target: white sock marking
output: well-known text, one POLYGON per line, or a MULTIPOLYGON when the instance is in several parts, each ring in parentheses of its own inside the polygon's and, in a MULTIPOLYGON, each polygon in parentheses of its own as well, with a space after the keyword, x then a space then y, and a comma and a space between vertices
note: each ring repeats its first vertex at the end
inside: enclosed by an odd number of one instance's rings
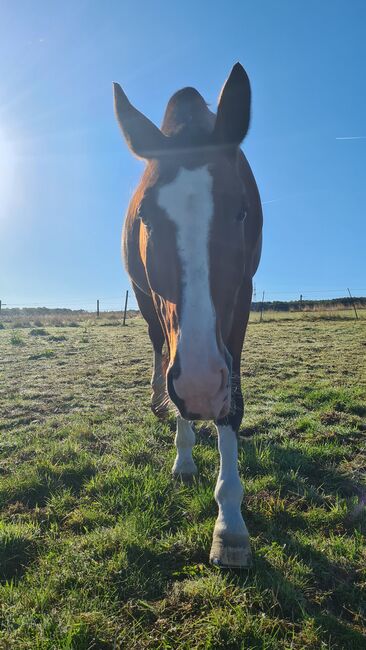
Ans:
POLYGON ((177 426, 175 439, 175 443, 177 450, 177 455, 172 470, 172 474, 195 474, 198 472, 192 456, 192 451, 195 441, 195 434, 191 426, 190 422, 178 416, 177 419, 177 426))
POLYGON ((220 457, 220 468, 215 491, 215 499, 218 505, 219 511, 215 526, 214 534, 230 534, 249 535, 241 514, 241 505, 243 494, 243 488, 239 477, 238 466, 238 448, 237 437, 231 426, 226 425, 224 426, 217 426, 220 457))

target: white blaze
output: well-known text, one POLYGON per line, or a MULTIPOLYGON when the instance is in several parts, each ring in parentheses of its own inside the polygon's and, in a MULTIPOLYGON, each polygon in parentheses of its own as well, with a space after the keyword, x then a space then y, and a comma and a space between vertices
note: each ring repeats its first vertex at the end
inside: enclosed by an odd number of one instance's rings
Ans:
POLYGON ((213 179, 206 166, 192 170, 181 168, 174 180, 160 189, 158 195, 158 205, 164 209, 169 219, 177 226, 177 248, 182 270, 182 297, 180 327, 181 332, 178 347, 182 370, 186 360, 196 357, 198 363, 203 364, 217 351, 216 332, 216 319, 211 297, 209 274, 209 234, 214 211, 212 191, 213 179))

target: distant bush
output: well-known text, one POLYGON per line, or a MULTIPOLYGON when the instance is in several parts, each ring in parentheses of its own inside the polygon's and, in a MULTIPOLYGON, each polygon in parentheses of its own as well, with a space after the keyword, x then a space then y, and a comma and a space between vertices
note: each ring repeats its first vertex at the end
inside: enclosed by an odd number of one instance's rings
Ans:
POLYGON ((33 328, 35 329, 31 329, 31 330, 29 333, 30 336, 47 336, 48 334, 48 332, 43 328, 33 328))
POLYGON ((18 332, 13 332, 10 338, 10 343, 13 345, 19 346, 23 346, 24 345, 24 341, 22 335, 18 332))
POLYGON ((37 360, 45 358, 51 358, 55 356, 55 352, 53 350, 47 349, 39 353, 31 355, 29 357, 30 360, 37 360))
POLYGON ((12 327, 15 328, 26 328, 30 327, 30 323, 25 321, 17 320, 12 323, 12 327))
POLYGON ((297 311, 315 311, 324 310, 347 309, 352 309, 354 304, 360 308, 366 308, 366 297, 356 297, 352 298, 344 297, 342 298, 338 298, 326 300, 317 300, 279 301, 253 302, 251 306, 251 311, 256 312, 263 310, 264 311, 288 312, 297 311))

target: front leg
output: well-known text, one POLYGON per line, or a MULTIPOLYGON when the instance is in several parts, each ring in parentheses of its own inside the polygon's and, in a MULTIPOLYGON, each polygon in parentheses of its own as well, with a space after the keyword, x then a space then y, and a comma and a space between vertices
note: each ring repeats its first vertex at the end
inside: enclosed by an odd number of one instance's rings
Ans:
POLYGON ((154 414, 161 419, 164 419, 169 413, 169 398, 166 389, 166 375, 167 359, 165 353, 154 350, 153 365, 153 373, 151 383, 152 390, 151 401, 151 408, 154 414))
POLYGON ((177 418, 177 426, 176 430, 175 443, 177 451, 177 455, 172 470, 173 477, 178 477, 184 480, 188 480, 197 474, 197 468, 193 459, 192 453, 192 449, 195 443, 195 433, 192 428, 190 422, 179 416, 177 418))
POLYGON ((218 505, 219 511, 213 534, 213 540, 210 555, 210 562, 218 566, 225 567, 240 568, 249 567, 251 563, 251 552, 248 532, 241 513, 241 505, 243 494, 243 490, 238 471, 238 449, 237 434, 230 425, 217 425, 220 457, 220 468, 215 491, 215 499, 218 505))

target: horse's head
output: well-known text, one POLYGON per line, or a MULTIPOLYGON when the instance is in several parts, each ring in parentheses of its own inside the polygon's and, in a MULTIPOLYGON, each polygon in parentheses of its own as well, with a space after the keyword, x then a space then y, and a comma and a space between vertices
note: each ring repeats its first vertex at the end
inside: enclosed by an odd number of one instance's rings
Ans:
POLYGON ((169 102, 161 130, 132 106, 119 85, 114 85, 116 116, 127 142, 134 154, 147 160, 148 165, 132 204, 140 223, 140 253, 157 313, 164 331, 169 353, 167 384, 169 395, 184 417, 190 419, 219 419, 228 414, 230 407, 231 358, 226 346, 230 332, 235 301, 244 276, 244 221, 247 209, 245 189, 238 170, 239 145, 247 133, 250 113, 250 87, 248 77, 240 64, 236 64, 222 90, 216 117, 208 110, 203 99, 195 89, 187 88, 175 94, 169 102))

